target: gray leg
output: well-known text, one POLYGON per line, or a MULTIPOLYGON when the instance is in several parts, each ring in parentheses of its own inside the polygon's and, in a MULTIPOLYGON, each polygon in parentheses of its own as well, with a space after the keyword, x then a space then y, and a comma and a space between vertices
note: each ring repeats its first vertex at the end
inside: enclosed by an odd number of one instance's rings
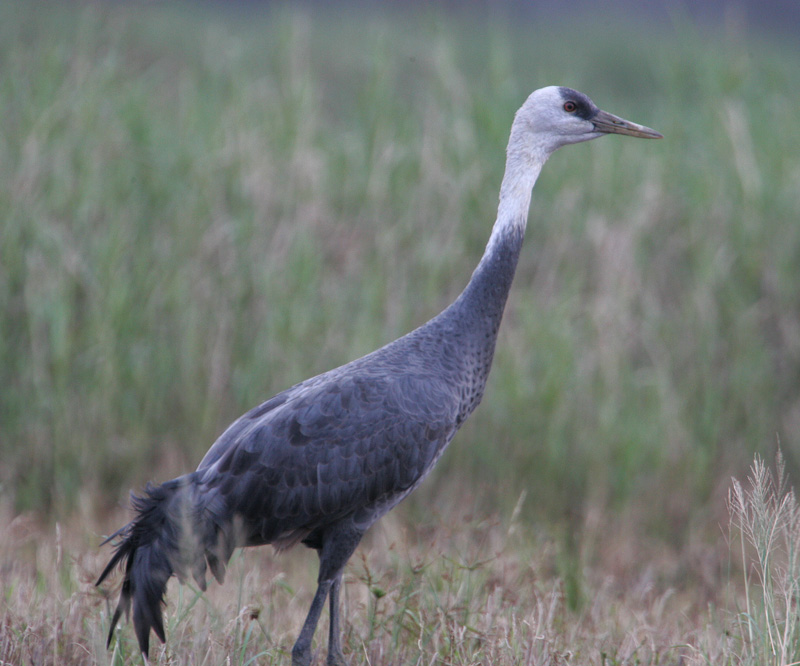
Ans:
POLYGON ((360 541, 363 533, 350 525, 332 528, 322 537, 322 547, 319 551, 320 565, 318 587, 302 629, 292 650, 292 666, 309 666, 311 662, 311 647, 313 636, 327 596, 331 594, 331 613, 328 663, 332 666, 341 666, 345 663, 341 651, 339 635, 339 594, 343 568, 360 541))
POLYGON ((292 649, 292 666, 309 666, 311 662, 311 643, 319 618, 331 585, 332 581, 320 581, 308 614, 297 640, 292 649))
POLYGON ((339 596, 342 580, 342 572, 334 580, 329 593, 330 609, 329 644, 327 662, 329 666, 347 666, 341 650, 340 635, 339 608, 339 596))

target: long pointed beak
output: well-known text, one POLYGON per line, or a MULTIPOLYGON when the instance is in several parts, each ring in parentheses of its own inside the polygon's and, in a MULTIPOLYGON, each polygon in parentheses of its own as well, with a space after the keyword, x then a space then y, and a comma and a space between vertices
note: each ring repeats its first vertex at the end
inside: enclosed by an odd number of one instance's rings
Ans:
POLYGON ((653 129, 623 119, 605 111, 600 110, 590 119, 598 132, 618 134, 642 138, 658 139, 663 138, 663 135, 653 129))

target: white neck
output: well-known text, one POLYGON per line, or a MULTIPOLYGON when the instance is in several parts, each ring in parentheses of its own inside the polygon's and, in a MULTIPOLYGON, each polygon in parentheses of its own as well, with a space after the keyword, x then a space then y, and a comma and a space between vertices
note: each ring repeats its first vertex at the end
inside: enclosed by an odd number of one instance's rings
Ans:
POLYGON ((490 255, 499 239, 516 230, 524 234, 527 223, 531 197, 533 187, 550 153, 541 146, 522 146, 517 139, 516 127, 512 127, 507 153, 506 167, 500 190, 497 218, 493 226, 481 263, 490 255))

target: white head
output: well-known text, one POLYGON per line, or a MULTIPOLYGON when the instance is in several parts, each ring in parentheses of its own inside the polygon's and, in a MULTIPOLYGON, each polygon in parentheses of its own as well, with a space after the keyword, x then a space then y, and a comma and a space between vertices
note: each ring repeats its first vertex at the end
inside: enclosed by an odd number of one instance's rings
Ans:
POLYGON ((613 133, 645 138, 662 138, 661 134, 649 128, 628 121, 601 110, 584 94, 566 87, 550 86, 534 91, 527 99, 515 116, 508 151, 517 150, 545 159, 553 152, 562 146, 594 139, 606 134, 613 133))
MULTIPOLYGON (((662 138, 661 134, 649 128, 628 121, 601 110, 585 95, 577 91, 563 87, 551 86, 534 91, 527 99, 515 116, 508 145, 506 169, 501 187, 498 214, 495 230, 498 234, 508 226, 524 226, 527 218, 532 188, 544 164, 553 152, 564 145, 586 141, 611 133, 647 138, 662 138)), ((492 250, 492 240, 486 252, 492 250)))

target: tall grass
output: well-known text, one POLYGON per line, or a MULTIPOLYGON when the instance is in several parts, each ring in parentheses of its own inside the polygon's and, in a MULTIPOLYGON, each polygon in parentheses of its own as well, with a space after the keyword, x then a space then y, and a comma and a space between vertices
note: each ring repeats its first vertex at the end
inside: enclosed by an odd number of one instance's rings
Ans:
POLYGON ((738 534, 746 603, 738 616, 743 648, 742 664, 788 666, 800 663, 800 528, 800 511, 794 490, 788 483, 783 458, 778 454, 774 475, 765 465, 762 459, 756 456, 746 488, 734 478, 729 497, 732 537, 738 534))
MULTIPOLYGON (((798 507, 780 461, 773 476, 757 458, 746 484, 733 479, 729 500, 729 542, 699 558, 704 538, 675 553, 639 534, 608 535, 603 566, 586 566, 586 602, 579 611, 570 608, 566 581, 559 574, 560 550, 533 530, 519 511, 488 516, 476 498, 442 503, 437 513, 412 525, 391 513, 369 535, 347 568, 343 593, 344 647, 352 662, 386 666, 394 664, 487 664, 525 666, 596 663, 605 666, 646 666, 728 664, 789 666, 797 662, 798 507), (692 577, 689 584, 676 584, 675 567, 692 577), (726 544, 730 549, 731 563, 725 568, 726 544)), ((131 627, 123 622, 108 653, 104 645, 115 598, 92 584, 105 559, 83 517, 45 527, 24 516, 8 521, 4 515, 0 544, 4 604, 0 613, 0 662, 12 664, 141 664, 131 627)), ((314 591, 315 555, 302 549, 274 556, 259 549, 236 552, 229 566, 226 585, 212 585, 205 594, 175 581, 169 587, 165 612, 167 644, 151 647, 152 664, 285 664, 314 591)), ((324 625, 317 642, 318 662, 324 654, 324 625)))
MULTIPOLYGON (((579 614, 568 609, 562 582, 553 575, 555 552, 543 542, 534 542, 525 523, 478 516, 467 503, 450 506, 435 519, 410 528, 392 514, 373 531, 347 569, 343 589, 343 647, 351 663, 387 666, 401 664, 492 664, 504 666, 592 663, 612 665, 700 663, 689 659, 695 654, 686 644, 687 637, 695 636, 696 607, 670 590, 649 590, 646 578, 593 576, 590 585, 592 602, 579 614)), ((1 663, 74 666, 80 664, 142 664, 129 623, 121 622, 110 651, 106 651, 105 640, 115 601, 92 584, 103 561, 84 526, 77 522, 55 528, 19 523, 3 528, 0 550, 4 580, 0 628, 0 659, 1 663)), ((261 550, 238 551, 231 562, 225 586, 213 585, 202 595, 190 586, 170 584, 165 612, 166 646, 154 641, 150 654, 152 664, 285 664, 314 592, 315 555, 307 550, 268 556, 261 550)), ((315 647, 317 664, 324 658, 326 627, 321 626, 315 647)))
MULTIPOLYGON (((800 377, 800 133, 793 130, 800 101, 800 61, 796 45, 770 43, 748 33, 702 33, 687 22, 661 28, 591 21, 544 25, 452 14, 279 8, 225 14, 190 6, 85 5, 3 2, 0 13, 0 664, 139 664, 131 628, 119 628, 112 653, 104 650, 112 601, 92 585, 108 553, 97 552, 98 534, 120 524, 127 489, 191 469, 226 423, 253 404, 292 383, 369 351, 423 322, 457 296, 481 254, 492 223, 511 116, 531 89, 555 82, 585 90, 604 108, 661 130, 666 140, 645 144, 612 137, 554 155, 537 185, 527 238, 484 403, 423 488, 371 532, 345 574, 345 648, 355 664, 789 664, 797 661, 797 508, 785 480, 797 472, 800 377), (754 451, 770 449, 777 433, 787 458, 774 480, 757 462, 749 485, 734 483, 729 506, 734 549, 731 579, 718 529, 731 473, 745 469, 754 451)), ((274 558, 261 551, 236 554, 226 583, 203 594, 172 583, 167 603, 168 645, 153 647, 154 663, 284 663, 313 593, 314 554, 296 550, 274 558)))
POLYGON ((736 471, 778 434, 788 453, 798 450, 800 228, 798 191, 800 134, 791 130, 800 94, 797 50, 744 34, 703 35, 686 25, 658 31, 639 26, 518 25, 498 17, 484 24, 456 14, 272 9, 247 13, 196 13, 183 6, 46 5, 11 2, 0 7, 0 236, 0 485, 13 507, 63 519, 83 501, 105 511, 150 478, 162 479, 193 466, 226 423, 250 406, 300 379, 361 355, 422 323, 458 294, 479 257, 493 221, 510 118, 530 89, 556 82, 584 89, 603 107, 662 130, 665 141, 645 144, 612 137, 554 155, 536 189, 526 245, 504 323, 486 400, 407 511, 421 514, 447 486, 476 481, 488 504, 507 507, 526 489, 525 516, 568 524, 573 535, 606 509, 639 516, 645 526, 670 539, 679 538, 736 471))

